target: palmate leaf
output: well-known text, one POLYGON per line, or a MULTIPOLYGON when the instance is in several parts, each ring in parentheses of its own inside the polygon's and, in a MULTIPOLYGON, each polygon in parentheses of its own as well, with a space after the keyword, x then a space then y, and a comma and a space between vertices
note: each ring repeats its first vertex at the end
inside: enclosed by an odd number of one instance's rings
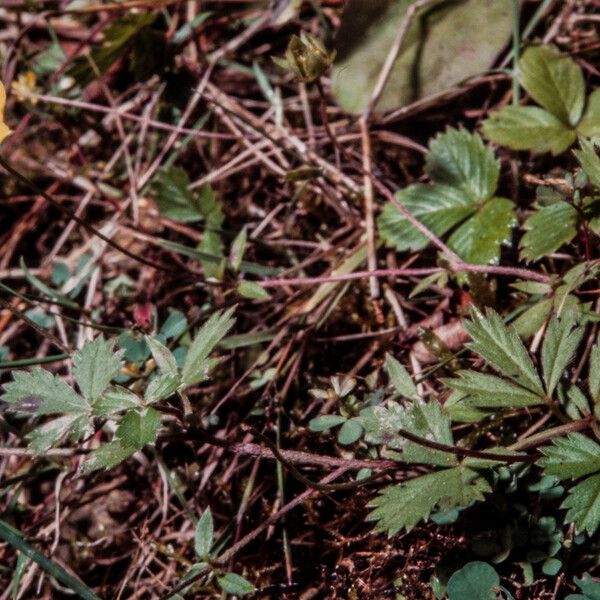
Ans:
POLYGON ((577 232, 578 213, 574 207, 566 202, 561 201, 541 208, 524 222, 524 227, 527 231, 520 241, 520 255, 523 260, 531 261, 536 260, 556 250, 574 238, 577 232))
POLYGON ((114 340, 105 340, 101 336, 95 340, 87 343, 73 356, 73 372, 78 385, 83 395, 87 400, 92 405, 101 398, 113 378, 119 374, 121 358, 124 351, 114 352, 114 340))
POLYGON ((221 311, 214 313, 198 332, 187 353, 182 372, 182 382, 187 386, 194 385, 207 379, 209 372, 217 363, 217 361, 209 359, 209 355, 222 338, 226 335, 233 325, 235 321, 232 317, 234 307, 224 312, 221 311))
POLYGON ((600 471, 600 445, 591 439, 580 433, 574 432, 564 437, 554 439, 550 446, 542 447, 541 451, 544 457, 537 461, 538 465, 544 469, 545 474, 554 476, 560 479, 576 479, 600 471))
POLYGON ((563 56, 554 46, 543 45, 526 49, 519 63, 520 80, 524 88, 535 101, 563 122, 572 126, 577 125, 582 116, 585 100, 585 84, 581 68, 568 56, 563 56))
POLYGON ((471 313, 471 321, 465 321, 465 328, 473 340, 467 347, 481 356, 503 375, 511 379, 528 390, 543 397, 544 391, 541 380, 535 369, 528 352, 516 332, 510 327, 505 325, 500 316, 494 311, 490 309, 485 317, 478 309, 473 309, 471 313))
POLYGON ((456 466, 411 479, 399 485, 390 486, 384 489, 378 497, 369 504, 375 508, 366 519, 377 522, 376 531, 386 531, 390 537, 402 529, 409 531, 420 521, 428 518, 437 504, 442 511, 458 507, 467 507, 471 502, 483 500, 485 493, 491 491, 489 484, 474 470, 460 466, 456 466))
POLYGON ((497 187, 500 168, 491 148, 485 145, 479 135, 470 133, 463 129, 458 129, 449 128, 446 132, 437 136, 431 141, 429 151, 426 156, 426 170, 432 181, 459 189, 467 193, 474 202, 482 202, 491 198, 495 192, 497 187))
POLYGON ((571 146, 576 139, 578 133, 546 110, 533 106, 514 106, 510 105, 492 114, 483 123, 482 130, 487 139, 498 144, 506 146, 514 150, 531 150, 538 153, 550 152, 555 155, 562 153, 571 146))
POLYGON ((551 396, 559 380, 570 361, 571 361, 584 333, 584 327, 576 327, 575 319, 567 317, 560 319, 551 319, 547 329, 542 348, 542 366, 544 379, 548 396, 551 396))

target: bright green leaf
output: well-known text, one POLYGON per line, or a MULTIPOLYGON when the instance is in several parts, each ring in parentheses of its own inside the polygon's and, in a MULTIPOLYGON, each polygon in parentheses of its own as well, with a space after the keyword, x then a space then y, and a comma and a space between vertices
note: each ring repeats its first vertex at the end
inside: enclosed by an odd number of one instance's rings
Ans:
POLYGON ((473 340, 466 346, 481 356, 505 376, 538 395, 544 395, 542 383, 534 367, 528 352, 516 332, 509 326, 505 325, 501 317, 494 311, 490 309, 485 317, 478 309, 473 309, 471 313, 471 321, 465 321, 465 328, 473 340))
POLYGON ((544 45, 530 47, 526 49, 519 63, 519 68, 521 83, 532 98, 539 104, 563 122, 574 127, 580 121, 585 101, 585 84, 581 68, 568 56, 564 56, 553 46, 544 45))
POLYGON ((577 230, 578 212, 573 206, 565 202, 559 202, 543 207, 526 220, 524 226, 527 232, 520 241, 520 255, 522 259, 530 261, 538 259, 545 255, 550 254, 575 237, 577 230))
MULTIPOLYGON (((573 152, 590 182, 600 191, 600 158, 595 150, 595 145, 590 141, 580 137, 579 143, 580 141, 581 150, 574 150, 573 152)), ((600 120, 600 115, 598 117, 600 120)))
POLYGON ((155 442, 157 433, 160 426, 160 414, 151 407, 143 411, 131 411, 126 414, 121 421, 115 433, 115 436, 123 446, 132 450, 141 449, 147 444, 155 442))
POLYGON ((362 436, 363 428, 359 420, 354 418, 345 421, 340 429, 339 429, 337 438, 339 443, 342 445, 350 445, 356 442, 362 436))
POLYGON ((483 133, 490 140, 495 143, 506 146, 514 150, 529 150, 539 153, 551 152, 555 155, 560 154, 570 147, 576 139, 577 135, 575 130, 571 129, 550 113, 543 109, 532 106, 510 106, 505 107, 500 111, 493 113, 483 124, 483 133))
POLYGON ((471 502, 483 500, 484 493, 492 491, 488 484, 477 472, 467 468, 459 466, 438 471, 409 480, 401 484, 387 487, 369 505, 376 508, 368 515, 368 520, 377 522, 376 531, 387 531, 390 537, 402 529, 409 531, 420 521, 428 518, 437 504, 441 510, 449 510, 456 507, 467 507, 471 502))
POLYGON ((115 441, 103 445, 93 450, 89 457, 84 463, 83 467, 86 472, 90 472, 101 468, 109 469, 121 463, 134 453, 136 449, 122 445, 119 441, 115 441))
POLYGON ((141 400, 137 395, 125 388, 120 386, 112 386, 103 395, 94 405, 94 415, 102 417, 110 416, 121 411, 141 407, 141 400))
POLYGON ((597 342, 592 348, 589 361, 589 376, 588 388, 591 396, 594 403, 600 403, 600 343, 597 342))
POLYGON ((544 469, 545 474, 554 476, 560 479, 576 479, 600 471, 600 445, 591 439, 580 433, 574 432, 564 437, 559 437, 552 440, 552 445, 540 448, 544 456, 536 463, 544 469))
POLYGON ((86 342, 82 349, 76 352, 73 358, 73 372, 80 390, 89 403, 93 405, 99 400, 109 385, 112 379, 118 375, 120 370, 122 351, 114 353, 114 340, 105 340, 100 337, 93 341, 86 342))
POLYGON ((265 300, 270 298, 270 294, 259 284, 255 282, 251 281, 244 280, 238 284, 237 289, 238 293, 246 298, 253 299, 261 300, 265 300))
POLYGON ((170 350, 157 339, 149 336, 145 336, 146 342, 159 369, 161 374, 168 375, 175 378, 178 374, 178 368, 176 360, 170 350))
POLYGON ((187 353, 182 373, 182 382, 187 386, 194 385, 207 379, 211 368, 215 365, 215 361, 208 358, 210 354, 218 343, 228 332, 235 322, 232 316, 234 309, 232 308, 224 312, 221 311, 214 313, 198 332, 187 353))
POLYGON ((180 379, 178 374, 172 375, 168 373, 162 373, 153 378, 149 383, 144 394, 144 400, 147 405, 149 405, 166 399, 175 393, 181 384, 180 379))
POLYGON ((229 594, 240 595, 245 595, 253 593, 256 589, 253 584, 249 582, 243 577, 234 573, 227 573, 223 576, 217 578, 217 582, 221 589, 229 594))
POLYGON ((415 384, 411 376, 403 365, 402 365, 390 354, 386 354, 385 359, 385 367, 391 382, 396 390, 402 397, 414 400, 418 400, 420 397, 415 384))
POLYGON ((581 135, 588 137, 595 137, 600 136, 600 89, 595 89, 588 97, 586 109, 581 120, 577 126, 577 132, 581 135))
POLYGON ((58 445, 67 434, 71 434, 74 439, 80 439, 83 435, 92 433, 93 431, 86 415, 81 415, 73 414, 60 417, 52 420, 42 425, 38 426, 27 435, 29 442, 29 447, 34 450, 36 454, 41 455, 49 449, 58 445))
POLYGON ((594 534, 600 522, 600 474, 596 474, 582 481, 569 490, 569 494, 563 503, 562 508, 568 509, 566 517, 567 522, 574 523, 577 534, 578 532, 587 531, 590 535, 594 534))
POLYGON ((493 198, 484 204, 473 216, 469 218, 453 232, 448 241, 448 246, 458 254, 461 258, 469 263, 480 264, 498 263, 500 256, 500 247, 511 240, 511 231, 516 222, 514 211, 514 202, 501 198, 493 198))
POLYGON ((309 430, 313 432, 320 432, 328 430, 341 424, 346 421, 346 417, 339 415, 322 415, 312 419, 309 423, 309 430))
POLYGON ((462 129, 449 128, 446 132, 438 135, 431 141, 429 151, 426 156, 426 170, 429 176, 434 182, 460 189, 469 195, 476 202, 482 202, 491 198, 496 191, 499 173, 499 163, 495 158, 492 149, 484 144, 480 136, 462 129))
MULTIPOLYGON (((461 222, 475 211, 475 206, 472 200, 463 192, 455 188, 444 185, 434 185, 416 184, 402 190, 396 194, 399 201, 414 217, 439 237, 461 222)), ((417 251, 428 245, 429 240, 411 224, 392 203, 387 203, 384 208, 378 220, 379 233, 385 242, 401 251, 417 251)))

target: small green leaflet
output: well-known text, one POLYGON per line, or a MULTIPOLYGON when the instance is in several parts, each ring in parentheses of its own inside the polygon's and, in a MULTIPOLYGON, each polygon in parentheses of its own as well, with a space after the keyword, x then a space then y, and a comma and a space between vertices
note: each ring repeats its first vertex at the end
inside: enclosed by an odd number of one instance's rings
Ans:
POLYGON ((419 395, 416 386, 407 370, 390 354, 386 354, 385 361, 385 367, 391 382, 397 391, 402 397, 414 400, 419 400, 419 395))
POLYGON ((221 311, 214 313, 199 331, 187 353, 182 372, 182 383, 189 387, 207 379, 210 371, 218 362, 218 359, 209 359, 208 357, 218 343, 228 332, 235 322, 232 316, 234 307, 224 312, 221 311))
POLYGON ((376 531, 386 531, 390 537, 403 529, 410 531, 420 521, 428 518, 436 505, 442 510, 449 510, 456 507, 467 507, 471 502, 484 500, 484 493, 491 491, 488 483, 475 471, 461 466, 438 471, 409 480, 401 484, 387 487, 381 493, 370 505, 375 508, 368 516, 368 520, 377 521, 376 531))
POLYGON ((119 440, 122 446, 135 450, 143 448, 147 443, 153 443, 156 439, 157 432, 160 427, 160 414, 151 407, 141 411, 131 411, 126 414, 121 421, 115 433, 115 437, 119 440))
MULTIPOLYGON (((485 146, 479 135, 450 128, 432 140, 426 158, 426 170, 434 185, 416 184, 397 192, 398 201, 418 220, 438 236, 452 232, 447 245, 468 262, 483 264, 499 260, 501 245, 510 240, 511 229, 516 223, 513 201, 494 197, 498 181, 499 167, 491 149, 485 146)), ((393 203, 387 203, 378 221, 379 233, 386 243, 400 250, 420 250, 429 244, 429 240, 410 223, 393 203)))
POLYGON ((217 582, 221 589, 229 594, 240 595, 245 595, 253 593, 257 589, 243 577, 234 573, 226 573, 225 575, 217 578, 217 582))
POLYGON ((589 365, 589 380, 588 385, 590 394, 594 403, 600 403, 600 344, 598 341, 593 347, 590 354, 589 365))
POLYGON ((595 89, 588 97, 586 109, 582 119, 578 125, 577 129, 579 134, 588 138, 600 136, 600 89, 595 89))
POLYGON ((551 319, 547 329, 542 348, 542 364, 544 380, 546 387, 548 397, 552 396, 558 382, 567 366, 571 361, 584 333, 584 327, 577 327, 574 319, 566 317, 561 319, 551 319))
POLYGON ((579 140, 581 150, 574 150, 573 152, 590 182, 600 191, 600 158, 596 153, 594 144, 591 141, 581 137, 579 140))
POLYGON ((202 559, 208 557, 212 546, 214 533, 214 527, 213 518, 209 507, 201 515, 195 530, 194 547, 197 556, 202 559))
POLYGON ((566 597, 565 600, 600 600, 600 581, 591 577, 589 573, 585 573, 581 579, 574 578, 575 583, 582 593, 578 594, 571 594, 566 597))
POLYGON ((157 339, 149 336, 144 337, 161 374, 172 376, 178 376, 178 368, 176 360, 170 350, 157 339))
POLYGON ((101 336, 95 340, 87 343, 73 356, 73 372, 78 385, 84 397, 92 404, 99 400, 109 385, 112 379, 119 374, 121 359, 123 351, 114 352, 114 340, 105 340, 101 336))
POLYGON ((600 523, 600 474, 595 474, 585 479, 570 489, 567 497, 563 503, 562 508, 568 509, 566 517, 567 521, 574 524, 577 533, 587 531, 590 535, 594 534, 600 523))
POLYGON ((573 432, 564 437, 560 437, 553 440, 550 446, 542 447, 541 452, 545 456, 536 463, 544 469, 545 474, 554 476, 562 480, 567 479, 576 479, 600 471, 600 445, 591 439, 580 433, 573 432))
POLYGON ((494 311, 490 309, 485 317, 478 309, 473 309, 471 315, 471 321, 465 321, 465 327, 473 341, 466 346, 481 356, 502 374, 533 393, 543 397, 544 391, 541 380, 534 367, 528 352, 517 334, 511 328, 506 326, 500 316, 494 311))

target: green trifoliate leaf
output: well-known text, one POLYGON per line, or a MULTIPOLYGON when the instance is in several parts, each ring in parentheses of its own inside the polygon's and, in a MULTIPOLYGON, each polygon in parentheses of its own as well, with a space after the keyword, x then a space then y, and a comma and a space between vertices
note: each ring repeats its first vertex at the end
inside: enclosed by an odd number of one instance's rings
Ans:
POLYGON ((508 147, 514 150, 529 150, 539 153, 551 152, 555 155, 562 153, 572 145, 577 136, 576 132, 550 113, 543 109, 531 106, 511 106, 504 107, 501 111, 493 113, 483 124, 483 133, 491 141, 508 147))
POLYGON ((169 397, 175 393, 181 384, 179 375, 173 375, 166 373, 162 373, 153 378, 148 385, 144 394, 144 402, 148 405, 161 401, 169 397))
POLYGON ((481 356, 502 374, 536 394, 543 396, 544 392, 541 380, 535 369, 528 352, 517 334, 510 326, 506 326, 500 316, 494 311, 489 309, 486 316, 475 308, 471 313, 471 321, 465 321, 465 328, 473 340, 467 347, 481 356))
POLYGON ((396 390, 402 397, 414 400, 418 400, 420 398, 415 384, 411 376, 402 364, 401 365, 391 354, 386 354, 385 361, 385 367, 391 382, 396 390))
POLYGON ((583 117, 577 126, 577 132, 581 135, 588 137, 595 137, 600 136, 600 89, 596 89, 589 95, 586 108, 583 117))
POLYGON ((554 476, 560 479, 576 479, 600 471, 600 445, 594 441, 580 433, 575 432, 569 434, 565 437, 556 438, 552 441, 552 445, 540 448, 544 456, 536 463, 544 469, 545 474, 554 476))
POLYGON ((542 348, 542 364, 544 380, 548 396, 551 396, 566 367, 571 361, 584 333, 584 327, 576 327, 575 319, 567 317, 560 319, 552 319, 549 324, 547 329, 542 348))
POLYGON ((495 590, 500 583, 499 577, 495 569, 487 563, 478 561, 474 561, 469 563, 450 577, 447 589, 449 600, 496 600, 497 595, 495 590))
POLYGON ((585 101, 585 83, 581 69, 569 56, 562 56, 556 48, 551 46, 529 47, 524 53, 519 63, 519 68, 521 83, 532 98, 539 104, 563 122, 572 126, 577 125, 581 118, 585 101))
POLYGON ((158 340, 149 336, 145 336, 146 342, 159 369, 162 374, 176 377, 178 374, 178 368, 176 360, 171 351, 158 340))
POLYGON ((196 526, 194 540, 194 548, 198 557, 203 558, 207 557, 209 554, 212 546, 214 533, 214 527, 213 518, 209 507, 203 513, 196 526))
MULTIPOLYGON (((472 200, 462 191, 446 185, 435 185, 415 184, 397 193, 398 200, 418 220, 439 237, 471 215, 475 210, 475 206, 472 200)), ((429 244, 429 240, 411 224, 392 203, 387 203, 384 208, 378 220, 379 233, 387 244, 396 248, 401 251, 409 250, 414 251, 420 250, 429 244)))
POLYGON ((218 343, 228 332, 235 322, 232 316, 234 308, 232 308, 224 312, 218 312, 212 315, 199 331, 188 351, 183 368, 182 375, 182 382, 187 386, 194 385, 208 378, 210 369, 215 366, 216 362, 208 358, 210 354, 218 343))
POLYGON ((1 398, 5 402, 11 405, 10 410, 41 415, 64 413, 71 414, 89 414, 91 407, 87 400, 78 394, 62 380, 43 369, 36 367, 30 372, 17 371, 13 372, 13 381, 4 385, 4 393, 1 398))
POLYGON ((569 494, 563 503, 562 508, 568 509, 566 520, 574 524, 577 533, 587 531, 590 535, 594 534, 600 522, 600 474, 596 474, 584 480, 569 490, 569 494))
POLYGON ((73 369, 74 375, 80 390, 89 403, 93 404, 100 399, 114 377, 118 375, 120 370, 121 358, 124 351, 114 352, 114 341, 99 338, 85 344, 82 349, 75 353, 73 360, 74 365, 73 369))
POLYGON ((126 414, 120 423, 115 433, 115 436, 121 445, 132 450, 141 449, 147 444, 155 442, 158 430, 160 427, 160 414, 151 407, 143 411, 132 411, 126 414))
POLYGON ((438 184, 444 184, 461 190, 470 196, 474 202, 482 202, 491 198, 496 191, 499 173, 499 165, 491 148, 485 145, 479 135, 470 133, 463 129, 458 130, 450 128, 447 132, 438 135, 430 144, 430 149, 426 156, 426 170, 431 179, 438 184))
MULTIPOLYGON (((600 158, 596 152, 594 144, 588 140, 581 138, 579 140, 581 148, 580 150, 574 150, 573 152, 590 182, 600 191, 600 158)), ((600 113, 597 118, 600 120, 600 113)))
POLYGON ((458 466, 453 468, 438 471, 409 480, 403 484, 391 486, 383 490, 379 497, 372 501, 369 505, 376 508, 368 515, 368 520, 377 521, 376 531, 386 531, 390 537, 402 529, 409 531, 420 521, 428 518, 436 505, 443 511, 458 507, 467 507, 471 502, 483 500, 484 494, 491 490, 488 484, 477 472, 467 468, 458 466))
POLYGON ((468 219, 453 232, 448 241, 449 247, 453 250, 465 261, 475 264, 499 263, 501 245, 509 242, 511 238, 511 231, 516 223, 513 201, 501 198, 493 198, 484 204, 472 217, 468 219))
POLYGON ((94 415, 102 417, 110 416, 122 411, 141 407, 141 400, 137 395, 123 387, 119 386, 112 386, 103 395, 94 405, 94 415))
POLYGON ((524 226, 527 232, 520 241, 520 255, 522 259, 529 261, 537 260, 543 256, 553 252, 575 237, 577 230, 578 214, 576 209, 571 204, 561 201, 554 204, 543 207, 526 220, 524 226))
POLYGON ((253 584, 252 584, 243 577, 234 573, 227 573, 223 576, 217 578, 217 582, 221 589, 229 594, 240 595, 245 595, 253 593, 256 589, 253 584))
POLYGON ((450 379, 443 379, 444 383, 456 391, 462 392, 465 396, 460 400, 463 404, 480 408, 520 408, 543 403, 543 396, 535 393, 530 390, 495 376, 471 371, 458 371, 458 377, 450 379))

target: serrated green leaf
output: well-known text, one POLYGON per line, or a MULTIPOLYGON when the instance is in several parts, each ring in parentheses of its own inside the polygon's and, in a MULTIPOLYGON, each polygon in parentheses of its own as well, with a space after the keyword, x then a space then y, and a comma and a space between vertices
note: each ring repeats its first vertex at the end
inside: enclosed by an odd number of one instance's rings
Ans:
POLYGON ((385 357, 385 368, 393 385, 396 390, 402 397, 414 400, 418 400, 420 397, 415 384, 411 376, 402 364, 400 364, 389 352, 385 357))
MULTIPOLYGON (((590 182, 600 191, 600 158, 596 152, 594 144, 590 141, 580 137, 579 141, 581 149, 579 150, 574 150, 573 152, 590 182)), ((600 115, 598 117, 600 121, 600 115)))
POLYGON ((102 417, 110 416, 122 411, 141 407, 141 400, 137 395, 125 388, 120 386, 111 386, 94 405, 94 415, 102 417))
POLYGON ((313 432, 320 432, 328 430, 341 424, 346 421, 346 417, 339 415, 322 415, 312 419, 309 423, 309 430, 313 432))
POLYGON ((384 489, 378 497, 369 504, 375 508, 366 519, 377 522, 376 531, 387 531, 390 537, 402 529, 409 531, 421 520, 427 519, 437 504, 443 510, 449 510, 456 507, 467 507, 471 502, 483 500, 484 493, 492 491, 487 482, 475 471, 461 466, 438 471, 409 480, 399 485, 390 486, 384 489))
POLYGON ((252 584, 243 577, 234 573, 227 573, 223 576, 217 578, 217 582, 221 589, 229 594, 240 595, 245 595, 253 593, 256 589, 253 584, 252 584))
POLYGON ((38 455, 42 454, 51 448, 57 445, 68 433, 75 439, 80 439, 86 433, 91 433, 92 429, 86 415, 78 415, 68 415, 54 419, 42 425, 38 426, 26 436, 29 441, 28 445, 38 455))
POLYGON ((581 390, 575 385, 570 384, 567 389, 567 398, 566 402, 563 400, 565 411, 567 415, 573 420, 578 420, 589 416, 591 412, 588 400, 581 390))
POLYGON ((148 408, 143 411, 131 411, 126 414, 121 421, 115 433, 115 436, 123 447, 128 448, 132 451, 143 448, 147 444, 155 442, 158 430, 160 427, 160 414, 152 408, 148 408))
POLYGON ((464 321, 465 328, 473 340, 465 346, 482 357, 503 375, 511 379, 520 385, 538 395, 543 396, 544 392, 541 380, 535 369, 527 350, 516 333, 510 326, 506 326, 500 316, 494 311, 490 309, 485 317, 478 309, 473 309, 471 313, 471 321, 464 321))
POLYGON ((243 280, 239 283, 237 287, 238 293, 246 298, 252 299, 263 300, 269 299, 270 295, 261 285, 256 282, 243 280))
POLYGON ((588 388, 592 399, 594 403, 600 403, 600 343, 597 342, 592 348, 590 355, 589 362, 588 388))
POLYGON ((166 373, 162 373, 153 378, 148 385, 144 394, 144 400, 147 405, 149 405, 166 399, 175 393, 181 384, 180 378, 178 374, 173 375, 166 373))
POLYGON ((563 503, 562 508, 568 509, 566 517, 567 521, 574 524, 577 533, 587 531, 590 535, 594 534, 600 522, 600 474, 596 474, 582 481, 569 490, 568 496, 563 503))
POLYGON ((339 444, 344 445, 350 445, 356 442, 362 436, 363 428, 359 419, 353 418, 345 421, 340 429, 339 428, 337 439, 339 444))
POLYGON ((544 379, 548 396, 552 395, 557 384, 567 366, 571 361, 584 333, 584 327, 576 327, 575 319, 567 317, 560 319, 551 319, 547 329, 542 348, 542 366, 544 379))
POLYGON ((158 340, 155 338, 149 336, 145 336, 145 340, 162 375, 168 375, 172 377, 178 377, 178 368, 176 360, 171 351, 158 340))
POLYGON ((537 405, 543 403, 543 397, 523 387, 516 385, 496 376, 470 371, 459 371, 456 378, 444 379, 444 383, 453 389, 463 393, 465 397, 461 400, 464 404, 481 408, 518 408, 537 405))
POLYGON ((198 332, 187 353, 182 372, 182 382, 187 386, 194 385, 207 379, 211 367, 215 366, 215 362, 208 359, 209 355, 222 338, 226 335, 233 325, 235 321, 232 317, 234 307, 224 312, 219 311, 213 314, 198 332))
POLYGON ((209 507, 203 513, 198 521, 195 531, 194 542, 194 548, 198 557, 202 558, 206 558, 209 554, 212 546, 214 533, 214 526, 212 514, 209 507))
POLYGON ((492 142, 509 147, 514 150, 529 150, 539 153, 550 152, 555 155, 560 154, 569 148, 576 139, 577 133, 544 109, 532 106, 514 106, 510 105, 497 112, 492 113, 488 119, 483 122, 483 133, 492 142))
POLYGON ((600 445, 591 439, 580 433, 574 432, 564 437, 554 438, 550 446, 541 447, 541 451, 544 457, 537 461, 538 465, 544 469, 545 474, 554 476, 562 480, 567 479, 576 479, 600 471, 600 445))
POLYGON ((85 343, 82 349, 75 353, 73 360, 73 372, 78 385, 83 395, 92 405, 101 398, 113 378, 119 375, 122 351, 114 353, 114 340, 105 340, 100 337, 93 341, 85 343))
POLYGON ((103 445, 93 450, 88 459, 84 462, 83 466, 84 472, 90 472, 99 469, 110 469, 124 461, 136 451, 136 448, 125 447, 118 441, 114 441, 103 445))
POLYGON ((497 595, 495 590, 500 583, 499 577, 495 569, 487 563, 478 561, 474 561, 469 563, 452 575, 449 580, 447 590, 449 600, 495 600, 497 595))
POLYGON ((543 207, 526 220, 524 227, 527 231, 520 243, 520 255, 522 259, 530 261, 538 259, 556 250, 575 237, 577 230, 578 212, 573 206, 565 202, 559 202, 543 207))
POLYGON ((588 97, 586 108, 582 118, 577 127, 577 132, 581 135, 588 137, 595 137, 600 136, 600 89, 595 89, 588 97))
MULTIPOLYGON (((397 198, 409 211, 418 220, 439 237, 471 215, 476 208, 472 200, 462 191, 452 187, 443 185, 434 185, 416 184, 402 190, 396 194, 397 198)), ((387 203, 384 208, 378 220, 379 233, 388 246, 392 246, 401 251, 409 250, 414 251, 420 250, 429 244, 429 240, 411 224, 406 219, 398 209, 391 203, 387 203)))
POLYGON ((474 202, 483 202, 490 199, 496 191, 499 173, 499 163, 495 158, 492 149, 484 144, 480 136, 462 129, 449 128, 445 133, 438 134, 430 144, 429 151, 426 156, 426 170, 429 176, 434 182, 460 189, 471 197, 474 202))
POLYGON ((519 63, 519 68, 521 83, 532 98, 539 104, 563 122, 575 126, 580 121, 583 111, 585 100, 585 83, 581 69, 569 56, 563 56, 555 47, 547 45, 526 48, 519 63))
MULTIPOLYGON (((463 81, 489 69, 511 36, 511 4, 509 0, 495 0, 489 3, 478 0, 467 0, 459 3, 437 2, 418 12, 411 24, 377 106, 377 110, 388 111, 450 88, 463 81)), ((408 7, 412 4, 411 0, 350 0, 345 3, 341 27, 336 37, 337 59, 332 72, 332 88, 338 102, 345 111, 360 112, 366 106, 408 7)))
POLYGON ((4 385, 4 393, 1 398, 5 402, 11 405, 10 410, 41 415, 64 413, 71 414, 89 414, 91 407, 87 400, 78 394, 62 380, 42 368, 36 367, 31 372, 13 371, 13 381, 4 385))
POLYGON ((448 241, 448 246, 458 254, 463 260, 473 264, 499 263, 501 245, 510 241, 512 229, 516 223, 513 201, 501 198, 493 198, 484 204, 473 216, 469 218, 453 232, 448 241))

